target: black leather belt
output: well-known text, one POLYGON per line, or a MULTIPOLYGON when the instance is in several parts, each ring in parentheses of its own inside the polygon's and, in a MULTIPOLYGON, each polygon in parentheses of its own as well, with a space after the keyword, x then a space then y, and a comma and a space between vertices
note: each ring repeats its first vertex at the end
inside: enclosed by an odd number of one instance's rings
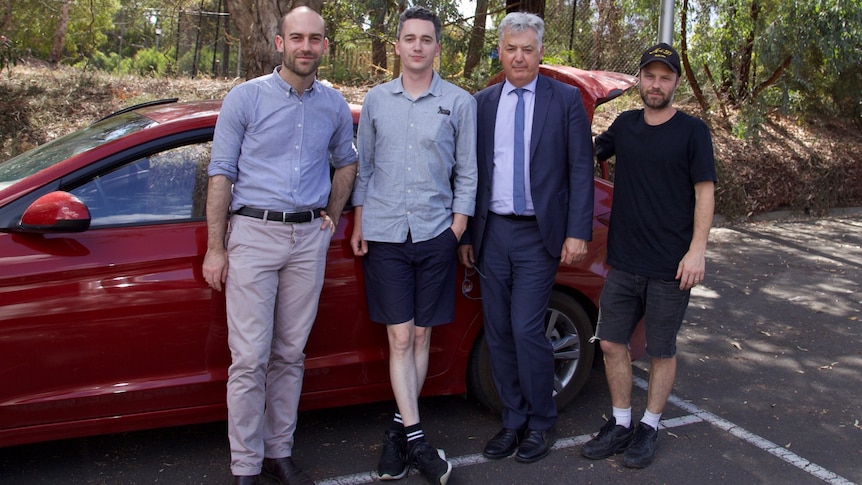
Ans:
POLYGON ((232 213, 234 214, 272 221, 278 221, 284 223, 304 223, 320 217, 320 211, 324 209, 314 209, 301 212, 287 212, 271 211, 247 207, 242 207, 232 213))
POLYGON ((501 214, 493 213, 499 216, 505 218, 516 221, 536 221, 537 219, 535 215, 525 215, 505 214, 501 214))

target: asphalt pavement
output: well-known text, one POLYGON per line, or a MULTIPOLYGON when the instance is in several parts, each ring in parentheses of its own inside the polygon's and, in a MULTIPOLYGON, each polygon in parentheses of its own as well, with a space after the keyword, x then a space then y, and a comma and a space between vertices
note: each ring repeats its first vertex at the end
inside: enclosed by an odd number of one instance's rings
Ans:
MULTIPOLYGON (((431 444, 444 449, 455 467, 449 484, 696 484, 715 483, 774 484, 862 484, 862 300, 862 213, 850 211, 818 219, 787 219, 724 225, 711 230, 706 281, 695 289, 678 344, 679 358, 676 386, 664 414, 656 461, 644 471, 623 468, 620 456, 593 462, 580 456, 580 447, 610 414, 609 399, 602 371, 594 372, 578 400, 560 414, 557 446, 548 458, 528 466, 511 459, 488 461, 481 456, 482 446, 499 428, 498 418, 473 401, 460 396, 425 398, 421 401, 424 428, 431 444)), ((0 449, 0 484, 229 484, 226 424, 220 423, 78 439, 0 449)), ((373 483, 381 439, 394 407, 390 402, 301 413, 294 458, 321 484, 342 485, 373 483)), ((634 418, 643 414, 647 362, 635 362, 634 418)), ((419 484, 426 482, 415 473, 398 483, 419 484)))

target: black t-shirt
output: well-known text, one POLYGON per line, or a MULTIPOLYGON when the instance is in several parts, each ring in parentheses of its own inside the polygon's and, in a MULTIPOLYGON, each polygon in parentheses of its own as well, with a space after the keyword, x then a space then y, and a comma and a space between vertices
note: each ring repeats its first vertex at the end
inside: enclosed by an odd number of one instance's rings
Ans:
POLYGON ((608 240, 608 264, 617 269, 645 276, 670 280, 674 279, 680 261, 689 248, 693 233, 695 198, 694 183, 716 180, 712 141, 708 128, 703 121, 679 111, 669 121, 657 126, 646 125, 643 109, 624 112, 618 116, 607 131, 596 138, 596 156, 601 161, 616 155, 614 184, 615 188, 608 240))

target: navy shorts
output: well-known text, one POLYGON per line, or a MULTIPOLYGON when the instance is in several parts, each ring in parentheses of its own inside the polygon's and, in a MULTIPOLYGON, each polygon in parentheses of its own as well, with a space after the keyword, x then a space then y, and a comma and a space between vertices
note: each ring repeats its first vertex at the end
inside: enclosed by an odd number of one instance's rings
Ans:
POLYGON ((622 344, 628 344, 635 327, 643 317, 646 325, 646 353, 653 358, 670 358, 676 354, 676 340, 690 299, 690 290, 679 290, 679 280, 666 280, 637 275, 611 268, 606 281, 600 299, 600 307, 596 338, 622 344))
POLYGON ((413 243, 409 234, 405 243, 368 242, 368 252, 364 258, 364 273, 369 316, 372 321, 385 324, 400 324, 413 319, 416 326, 430 327, 454 321, 454 305, 456 288, 457 240, 452 230, 448 228, 438 236, 428 241, 413 243))

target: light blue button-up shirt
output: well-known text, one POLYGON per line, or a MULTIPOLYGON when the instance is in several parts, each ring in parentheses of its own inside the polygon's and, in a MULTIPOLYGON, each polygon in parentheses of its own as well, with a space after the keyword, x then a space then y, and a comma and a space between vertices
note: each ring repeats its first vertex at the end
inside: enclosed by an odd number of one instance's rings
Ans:
MULTIPOLYGON (((515 112, 517 101, 516 87, 506 80, 503 85, 495 123, 494 147, 493 182, 490 206, 491 211, 500 214, 514 214, 513 199, 514 133, 515 112)), ((523 87, 525 90, 523 94, 525 111, 524 150, 524 173, 526 208, 523 215, 535 215, 532 197, 530 171, 530 151, 537 78, 523 87)))
POLYGON ((360 118, 357 143, 359 154, 359 170, 353 197, 353 205, 362 206, 362 232, 364 240, 396 243, 405 242, 409 232, 414 243, 429 240, 439 235, 451 225, 454 212, 470 216, 474 214, 478 172, 476 161, 476 101, 466 91, 444 80, 435 72, 429 90, 415 100, 405 91, 399 78, 373 88, 366 94, 360 118))
POLYGON ((331 188, 330 167, 340 168, 356 161, 357 157, 353 142, 353 123, 348 104, 339 92, 316 81, 303 93, 298 93, 279 76, 277 67, 273 73, 250 80, 233 88, 224 99, 216 125, 208 174, 225 176, 234 183, 231 210, 246 206, 277 211, 297 212, 326 206, 331 188))

